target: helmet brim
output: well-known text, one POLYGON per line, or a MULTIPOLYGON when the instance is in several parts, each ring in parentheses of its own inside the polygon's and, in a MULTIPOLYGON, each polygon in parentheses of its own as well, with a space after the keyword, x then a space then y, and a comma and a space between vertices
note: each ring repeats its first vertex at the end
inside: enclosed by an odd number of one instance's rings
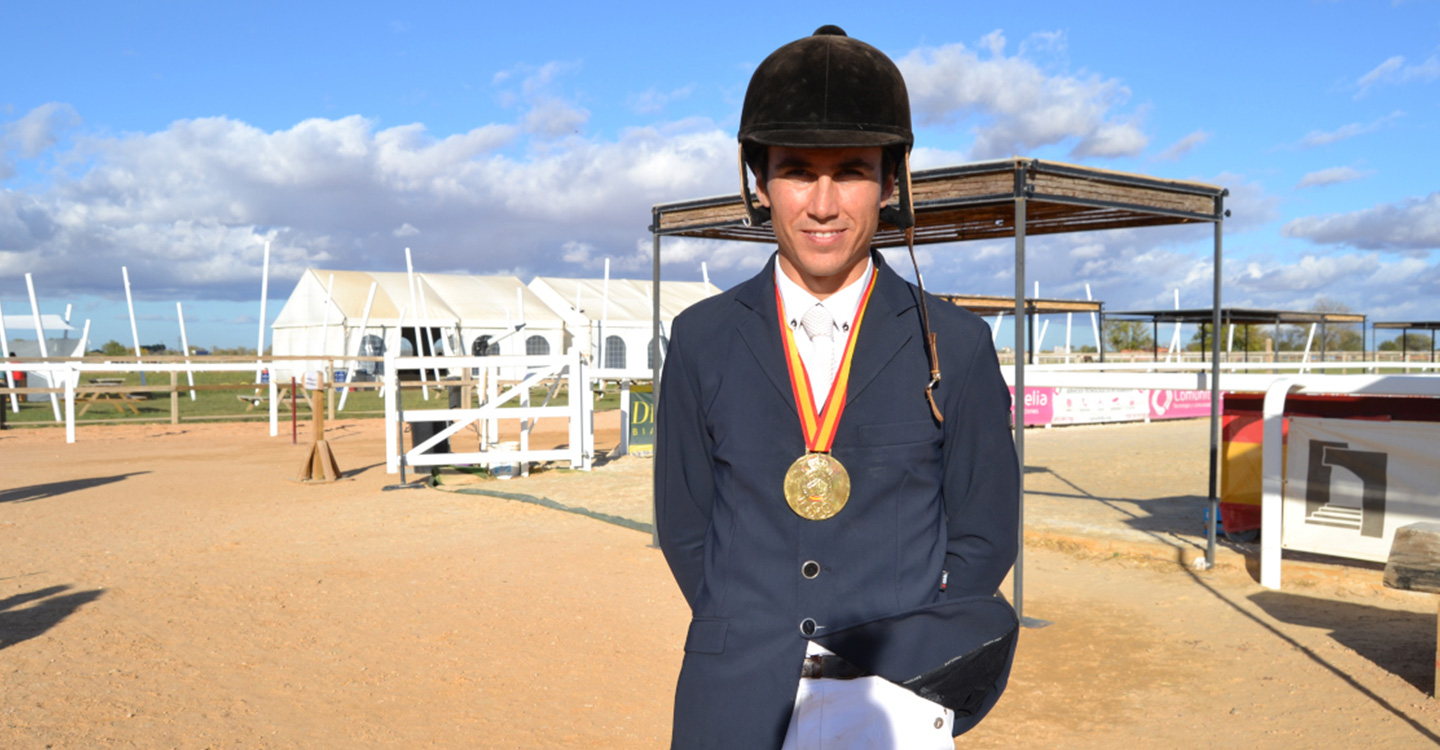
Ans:
POLYGON ((739 134, 740 143, 749 145, 776 146, 796 148, 830 148, 911 146, 914 138, 907 133, 888 132, 883 126, 877 126, 873 129, 818 129, 814 123, 795 123, 793 127, 787 127, 782 123, 767 123, 769 127, 739 134))

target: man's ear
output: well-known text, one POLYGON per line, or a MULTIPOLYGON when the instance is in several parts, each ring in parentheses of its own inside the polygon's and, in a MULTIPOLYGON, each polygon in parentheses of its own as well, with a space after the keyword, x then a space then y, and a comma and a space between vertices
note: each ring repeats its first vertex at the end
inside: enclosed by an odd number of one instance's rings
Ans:
POLYGON ((757 196, 761 205, 766 208, 771 208, 771 204, 769 196, 767 183, 758 173, 755 177, 755 186, 757 196))
POLYGON ((896 182, 894 172, 885 176, 882 187, 882 191, 879 203, 881 207, 888 204, 894 193, 896 182))

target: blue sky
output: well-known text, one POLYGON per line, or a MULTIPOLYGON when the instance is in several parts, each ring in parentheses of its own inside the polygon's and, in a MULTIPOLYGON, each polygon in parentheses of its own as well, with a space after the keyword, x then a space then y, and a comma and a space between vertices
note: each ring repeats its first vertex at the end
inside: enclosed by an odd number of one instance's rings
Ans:
MULTIPOLYGON (((92 340, 130 342, 120 266, 130 269, 142 343, 179 343, 174 303, 184 302, 191 345, 255 345, 263 243, 272 242, 269 316, 273 318, 305 267, 403 271, 406 245, 425 271, 597 277, 608 257, 617 275, 648 278, 650 205, 735 191, 734 134, 749 73, 771 50, 830 22, 892 55, 907 76, 917 125, 917 168, 1018 155, 1223 185, 1231 190, 1224 284, 1225 304, 1305 309, 1325 297, 1381 320, 1440 318, 1440 1, 1281 0, 1259 3, 976 3, 796 3, 760 12, 679 4, 304 4, 114 3, 81 5, 5 2, 0 80, 0 305, 9 315, 29 312, 23 274, 33 273, 43 313, 75 304, 75 323, 92 320, 92 340)), ((1045 297, 1083 297, 1086 282, 1110 310, 1156 307, 1209 305, 1210 230, 1147 229, 1032 239, 1028 267, 1045 297)), ((1011 244, 1004 242, 924 247, 921 266, 933 291, 1004 294, 1013 290, 1011 244)), ((764 246, 666 240, 665 277, 699 279, 701 261, 722 288, 749 277, 769 255, 764 246)))

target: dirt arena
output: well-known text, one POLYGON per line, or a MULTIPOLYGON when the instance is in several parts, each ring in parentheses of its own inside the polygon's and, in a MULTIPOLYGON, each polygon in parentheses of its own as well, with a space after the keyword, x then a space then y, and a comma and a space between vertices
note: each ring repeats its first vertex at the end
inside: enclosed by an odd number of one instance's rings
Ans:
MULTIPOLYGON (((668 744, 670 700, 688 618, 660 553, 649 546, 649 460, 625 458, 586 473, 556 470, 456 487, 491 494, 383 488, 399 481, 384 471, 381 423, 341 420, 327 432, 346 479, 329 485, 303 485, 292 480, 307 449, 256 424, 82 427, 73 446, 58 428, 0 431, 0 748, 663 748, 668 744)), ((1198 542, 1208 429, 1202 422, 1031 431, 1027 439, 1027 525, 1034 530, 1025 554, 1025 614, 1054 624, 1023 632, 1009 690, 993 714, 956 746, 975 748, 1427 748, 1440 743, 1440 713, 1431 699, 1437 604, 1431 596, 1385 591, 1373 566, 1288 575, 1284 592, 1261 590, 1240 561, 1203 574, 1145 554, 1136 534, 1183 552, 1198 542)), ((602 415, 600 445, 613 445, 618 426, 613 412, 602 415)))

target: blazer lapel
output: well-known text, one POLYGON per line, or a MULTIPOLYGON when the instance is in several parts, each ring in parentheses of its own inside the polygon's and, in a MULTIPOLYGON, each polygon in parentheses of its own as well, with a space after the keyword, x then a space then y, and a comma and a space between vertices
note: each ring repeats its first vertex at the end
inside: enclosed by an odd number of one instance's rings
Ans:
POLYGON ((774 276, 776 255, 772 254, 771 258, 763 271, 744 283, 737 294, 736 300, 754 312, 740 324, 740 334, 759 366, 789 406, 793 414, 796 404, 780 335, 774 276))
MULTIPOLYGON (((878 276, 860 330, 852 363, 846 403, 852 403, 919 330, 912 316, 905 314, 917 304, 914 290, 885 264, 880 253, 872 252, 878 276)), ((918 388, 925 383, 916 383, 918 388)))

